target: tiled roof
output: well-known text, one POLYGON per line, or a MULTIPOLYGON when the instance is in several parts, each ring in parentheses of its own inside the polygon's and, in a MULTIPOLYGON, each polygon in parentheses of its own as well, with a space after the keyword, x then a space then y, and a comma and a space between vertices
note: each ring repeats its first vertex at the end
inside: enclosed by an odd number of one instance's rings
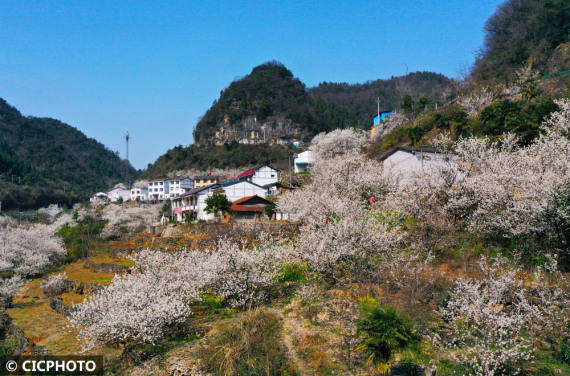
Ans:
POLYGON ((231 211, 246 212, 264 212, 266 206, 270 201, 256 195, 252 196, 248 196, 240 199, 233 202, 231 206, 231 211), (248 205, 245 204, 252 199, 256 199, 264 201, 264 203, 259 203, 248 205))

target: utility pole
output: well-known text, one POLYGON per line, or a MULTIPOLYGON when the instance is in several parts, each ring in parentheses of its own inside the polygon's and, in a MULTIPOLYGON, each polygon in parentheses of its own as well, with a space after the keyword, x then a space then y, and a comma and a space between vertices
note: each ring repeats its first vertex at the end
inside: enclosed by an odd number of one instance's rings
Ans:
POLYGON ((125 137, 126 143, 126 157, 127 163, 125 167, 125 174, 127 186, 128 187, 130 188, 128 172, 129 160, 129 147, 128 149, 129 143, 130 135, 128 131, 127 131, 124 137, 125 137))
POLYGON ((292 185, 292 176, 290 156, 289 154, 288 159, 288 164, 290 176, 290 185, 289 187, 293 186, 292 185))

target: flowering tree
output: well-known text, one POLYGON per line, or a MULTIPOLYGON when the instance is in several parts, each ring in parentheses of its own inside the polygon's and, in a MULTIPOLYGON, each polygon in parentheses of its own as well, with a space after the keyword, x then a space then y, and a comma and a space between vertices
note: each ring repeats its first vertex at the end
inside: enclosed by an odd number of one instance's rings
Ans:
POLYGON ((390 249, 401 240, 401 236, 397 230, 388 233, 386 224, 378 220, 380 212, 374 203, 384 194, 386 188, 380 163, 365 157, 361 152, 360 147, 365 142, 363 136, 351 130, 338 130, 326 134, 322 134, 314 138, 311 148, 315 153, 315 162, 311 172, 312 184, 302 189, 289 193, 280 199, 278 203, 279 210, 289 214, 302 222, 299 239, 295 248, 295 253, 300 259, 308 261, 313 270, 331 275, 337 263, 373 252, 384 252, 390 249))
POLYGON ((487 86, 478 90, 476 90, 464 96, 458 98, 458 103, 466 112, 470 117, 476 117, 482 109, 492 103, 495 98, 494 94, 487 86))
POLYGON ((518 276, 518 272, 504 259, 487 260, 483 259, 479 265, 484 275, 483 279, 459 279, 451 293, 451 297, 442 311, 443 318, 449 325, 449 330, 442 335, 443 341, 436 341, 437 345, 453 351, 449 352, 453 359, 468 366, 471 374, 490 376, 502 373, 506 367, 517 368, 519 361, 530 360, 533 355, 533 339, 563 320, 567 298, 558 287, 548 287, 541 273, 537 273, 535 283, 531 286, 526 286, 518 276))
POLYGON ((68 290, 73 283, 67 279, 67 275, 64 271, 63 273, 54 274, 40 284, 40 286, 44 292, 48 296, 56 296, 61 294, 68 290))
POLYGON ((215 251, 201 250, 169 252, 145 250, 134 257, 136 265, 132 268, 130 274, 115 277, 112 282, 79 305, 74 306, 70 318, 72 325, 80 329, 80 335, 85 344, 85 349, 89 349, 105 343, 125 343, 138 342, 155 343, 163 338, 168 328, 184 322, 191 313, 190 303, 199 299, 204 292, 214 292, 220 294, 232 306, 251 305, 267 297, 277 275, 276 260, 264 245, 253 251, 223 238, 215 251))
POLYGON ((154 223, 159 219, 160 205, 132 205, 126 204, 116 205, 107 205, 101 209, 101 218, 107 222, 101 236, 109 236, 118 233, 122 227, 131 232, 141 231, 145 225, 154 223))
POLYGON ((7 221, 5 227, 0 230, 0 271, 9 276, 0 280, 0 295, 9 300, 16 292, 19 287, 24 283, 26 277, 38 275, 46 271, 51 263, 61 260, 65 257, 66 252, 60 239, 53 236, 64 223, 71 221, 70 215, 59 215, 51 224, 28 224, 18 225, 12 221, 7 221))
POLYGON ((410 215, 433 228, 447 231, 453 226, 464 223, 470 231, 493 234, 517 235, 540 234, 549 230, 545 219, 545 212, 559 188, 570 180, 570 143, 568 137, 568 130, 570 122, 570 100, 556 101, 560 108, 543 125, 543 134, 528 146, 520 147, 515 135, 506 135, 498 142, 492 143, 488 139, 471 137, 459 140, 451 147, 455 152, 447 164, 433 164, 408 177, 404 185, 392 186, 385 202, 387 206, 410 215))
POLYGON ((364 147, 367 141, 366 134, 352 129, 337 129, 328 133, 321 133, 314 137, 311 143, 310 149, 315 154, 315 158, 327 158, 353 151, 359 151, 359 148, 364 147))

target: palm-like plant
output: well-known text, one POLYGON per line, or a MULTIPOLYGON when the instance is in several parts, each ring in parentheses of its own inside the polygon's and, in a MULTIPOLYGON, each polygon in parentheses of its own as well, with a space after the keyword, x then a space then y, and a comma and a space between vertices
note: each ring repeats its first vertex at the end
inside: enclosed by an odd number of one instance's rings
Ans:
POLYGON ((358 349, 365 352, 368 357, 368 361, 373 364, 387 363, 391 358, 394 351, 403 350, 419 342, 419 337, 411 328, 410 322, 405 319, 401 313, 391 306, 382 306, 373 300, 367 300, 362 303, 362 317, 357 323, 358 332, 362 339, 358 349))

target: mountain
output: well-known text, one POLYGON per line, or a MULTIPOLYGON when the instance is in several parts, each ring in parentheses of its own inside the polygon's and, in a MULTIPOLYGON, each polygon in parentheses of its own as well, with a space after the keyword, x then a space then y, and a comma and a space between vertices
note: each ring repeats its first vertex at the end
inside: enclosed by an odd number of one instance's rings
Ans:
POLYGON ((194 131, 194 139, 197 144, 222 144, 234 141, 244 144, 268 143, 273 144, 289 144, 293 139, 308 140, 318 133, 338 128, 354 127, 370 128, 377 106, 378 97, 382 109, 393 109, 398 107, 401 100, 405 95, 421 96, 428 95, 436 101, 444 101, 451 91, 453 81, 439 74, 427 72, 418 72, 402 77, 394 77, 388 80, 378 80, 361 84, 333 83, 323 83, 316 87, 309 89, 281 63, 273 61, 257 66, 246 76, 233 82, 221 92, 220 96, 197 124, 194 131))
POLYGON ((566 0, 508 0, 500 6, 497 10, 487 21, 485 25, 486 36, 485 41, 473 68, 472 77, 476 82, 498 81, 511 81, 517 69, 524 65, 529 65, 543 74, 552 73, 570 68, 570 3, 566 0))
POLYGON ((381 109, 396 109, 407 94, 416 98, 429 97, 432 103, 444 103, 453 93, 454 81, 440 74, 428 72, 416 72, 405 76, 367 82, 363 84, 333 83, 324 83, 309 89, 281 63, 273 61, 255 67, 248 75, 231 83, 222 93, 196 125, 194 132, 195 144, 187 147, 177 146, 158 158, 143 174, 144 179, 164 176, 169 171, 189 169, 205 169, 225 167, 238 168, 271 163, 275 166, 285 168, 289 157, 297 152, 291 145, 294 140, 307 142, 316 134, 339 128, 355 127, 365 129, 370 128, 377 109, 377 98, 380 98, 381 109))
POLYGON ((52 118, 25 117, 16 109, 0 98, 0 198, 3 210, 14 208, 33 208, 52 203, 69 205, 80 200, 85 200, 94 192, 107 189, 117 182, 135 178, 138 172, 129 164, 96 140, 87 137, 75 128, 52 118))

